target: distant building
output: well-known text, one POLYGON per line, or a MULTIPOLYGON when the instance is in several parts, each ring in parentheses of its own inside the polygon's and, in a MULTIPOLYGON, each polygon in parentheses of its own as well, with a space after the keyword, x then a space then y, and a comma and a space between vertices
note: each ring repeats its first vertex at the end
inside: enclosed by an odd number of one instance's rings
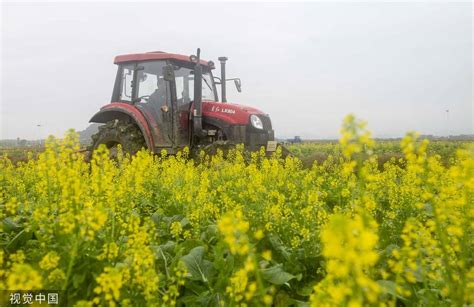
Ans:
POLYGON ((301 137, 299 136, 293 136, 295 137, 291 139, 287 139, 287 142, 290 143, 301 143, 303 141, 301 137))

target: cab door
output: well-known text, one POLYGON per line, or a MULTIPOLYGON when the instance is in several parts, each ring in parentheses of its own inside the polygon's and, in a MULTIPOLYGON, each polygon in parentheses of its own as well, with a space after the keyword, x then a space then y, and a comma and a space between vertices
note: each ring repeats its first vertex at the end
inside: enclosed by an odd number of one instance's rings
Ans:
POLYGON ((139 62, 135 68, 136 76, 134 80, 136 87, 134 95, 134 101, 136 106, 144 115, 150 124, 153 134, 155 147, 164 149, 173 147, 173 123, 171 94, 169 82, 166 82, 163 77, 163 67, 167 65, 166 61, 147 61, 145 62, 139 62))
POLYGON ((176 94, 177 100, 176 104, 177 110, 177 134, 176 132, 178 146, 184 147, 186 146, 190 146, 190 127, 191 129, 190 115, 191 101, 193 101, 193 95, 192 88, 190 91, 190 80, 193 80, 194 77, 189 75, 189 71, 186 71, 184 68, 178 67, 175 70, 175 76, 176 94))

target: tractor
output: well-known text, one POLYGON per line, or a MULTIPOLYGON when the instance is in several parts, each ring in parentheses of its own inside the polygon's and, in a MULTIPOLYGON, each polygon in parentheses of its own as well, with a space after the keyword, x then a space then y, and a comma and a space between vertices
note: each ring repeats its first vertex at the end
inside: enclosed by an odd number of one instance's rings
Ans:
POLYGON ((219 57, 221 68, 220 78, 213 75, 212 71, 216 67, 212 61, 205 61, 200 58, 200 49, 196 49, 198 54, 189 56, 158 51, 115 56, 114 62, 118 67, 110 103, 104 106, 91 118, 90 122, 102 124, 97 134, 92 136, 92 142, 89 149, 91 153, 103 143, 112 153, 120 146, 125 153, 133 154, 145 147, 155 154, 165 150, 169 154, 175 154, 186 146, 192 150, 211 150, 212 148, 244 144, 245 149, 252 151, 264 148, 267 153, 275 152, 277 145, 269 116, 255 108, 227 102, 226 95, 226 82, 233 81, 238 91, 241 92, 241 81, 237 78, 226 79, 226 57, 219 57), (221 99, 219 102, 216 84, 221 86, 221 99))

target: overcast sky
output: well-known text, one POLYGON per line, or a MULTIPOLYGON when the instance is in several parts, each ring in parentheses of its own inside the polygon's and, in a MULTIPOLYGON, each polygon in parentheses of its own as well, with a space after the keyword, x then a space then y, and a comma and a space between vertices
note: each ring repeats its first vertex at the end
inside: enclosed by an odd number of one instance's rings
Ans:
POLYGON ((300 135, 306 138, 325 138, 338 136, 339 127, 344 116, 351 112, 366 120, 376 136, 401 136, 408 130, 437 135, 474 133, 472 35, 472 3, 340 3, 224 3, 168 3, 84 3, 2 4, 2 67, 0 115, 0 138, 40 138, 49 134, 62 135, 67 128, 84 129, 92 115, 110 100, 116 69, 112 58, 119 54, 158 50, 193 55, 197 47, 201 48, 203 58, 217 63, 217 56, 228 56, 228 77, 241 77, 243 93, 237 93, 229 83, 228 101, 256 107, 270 114, 277 137, 300 135))

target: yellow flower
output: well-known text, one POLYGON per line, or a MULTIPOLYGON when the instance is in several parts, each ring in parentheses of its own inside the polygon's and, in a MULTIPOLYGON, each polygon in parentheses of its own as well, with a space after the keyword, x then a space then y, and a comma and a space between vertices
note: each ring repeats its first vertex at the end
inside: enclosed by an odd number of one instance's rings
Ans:
POLYGON ((180 235, 182 231, 182 226, 180 222, 178 221, 171 223, 170 230, 171 234, 174 238, 178 238, 180 235))
POLYGON ((375 303, 381 290, 379 285, 368 276, 366 272, 377 264, 378 256, 374 249, 378 242, 378 235, 373 231, 377 229, 377 224, 367 216, 356 215, 352 218, 338 214, 334 214, 331 218, 321 234, 321 240, 323 244, 323 255, 326 259, 327 263, 326 268, 327 274, 324 280, 316 285, 310 299, 313 306, 324 305, 339 305, 346 300, 350 304, 360 304, 375 303), (362 296, 351 298, 352 290, 363 294, 362 296))
POLYGON ((44 270, 51 270, 57 267, 60 259, 56 252, 52 251, 45 255, 41 261, 39 263, 40 268, 44 270))
POLYGON ((54 269, 53 272, 52 270, 48 276, 48 281, 50 281, 52 283, 59 283, 64 281, 66 277, 64 272, 60 269, 54 269))
POLYGON ((262 252, 261 256, 262 254, 262 256, 265 260, 270 261, 272 258, 272 254, 271 250, 264 250, 266 251, 262 252))
POLYGON ((112 243, 106 244, 103 247, 102 253, 96 257, 100 260, 107 259, 110 261, 111 261, 115 260, 118 257, 119 249, 118 245, 114 242, 110 242, 112 243))
POLYGON ((231 253, 235 254, 246 255, 249 251, 250 247, 247 232, 249 228, 249 223, 243 219, 243 215, 241 211, 237 210, 236 212, 230 212, 223 216, 218 223, 219 230, 224 236, 224 240, 228 245, 231 253))
POLYGON ((255 239, 260 240, 264 237, 264 232, 260 229, 256 231, 254 235, 255 239))
POLYGON ((106 267, 103 272, 96 279, 97 285, 94 289, 95 294, 103 294, 106 301, 110 304, 114 304, 114 301, 118 301, 120 297, 120 291, 124 282, 122 273, 116 268, 106 267))
POLYGON ((43 285, 43 281, 41 275, 34 269, 30 265, 26 264, 13 264, 11 271, 7 275, 7 288, 10 290, 31 290, 42 289, 43 285))

